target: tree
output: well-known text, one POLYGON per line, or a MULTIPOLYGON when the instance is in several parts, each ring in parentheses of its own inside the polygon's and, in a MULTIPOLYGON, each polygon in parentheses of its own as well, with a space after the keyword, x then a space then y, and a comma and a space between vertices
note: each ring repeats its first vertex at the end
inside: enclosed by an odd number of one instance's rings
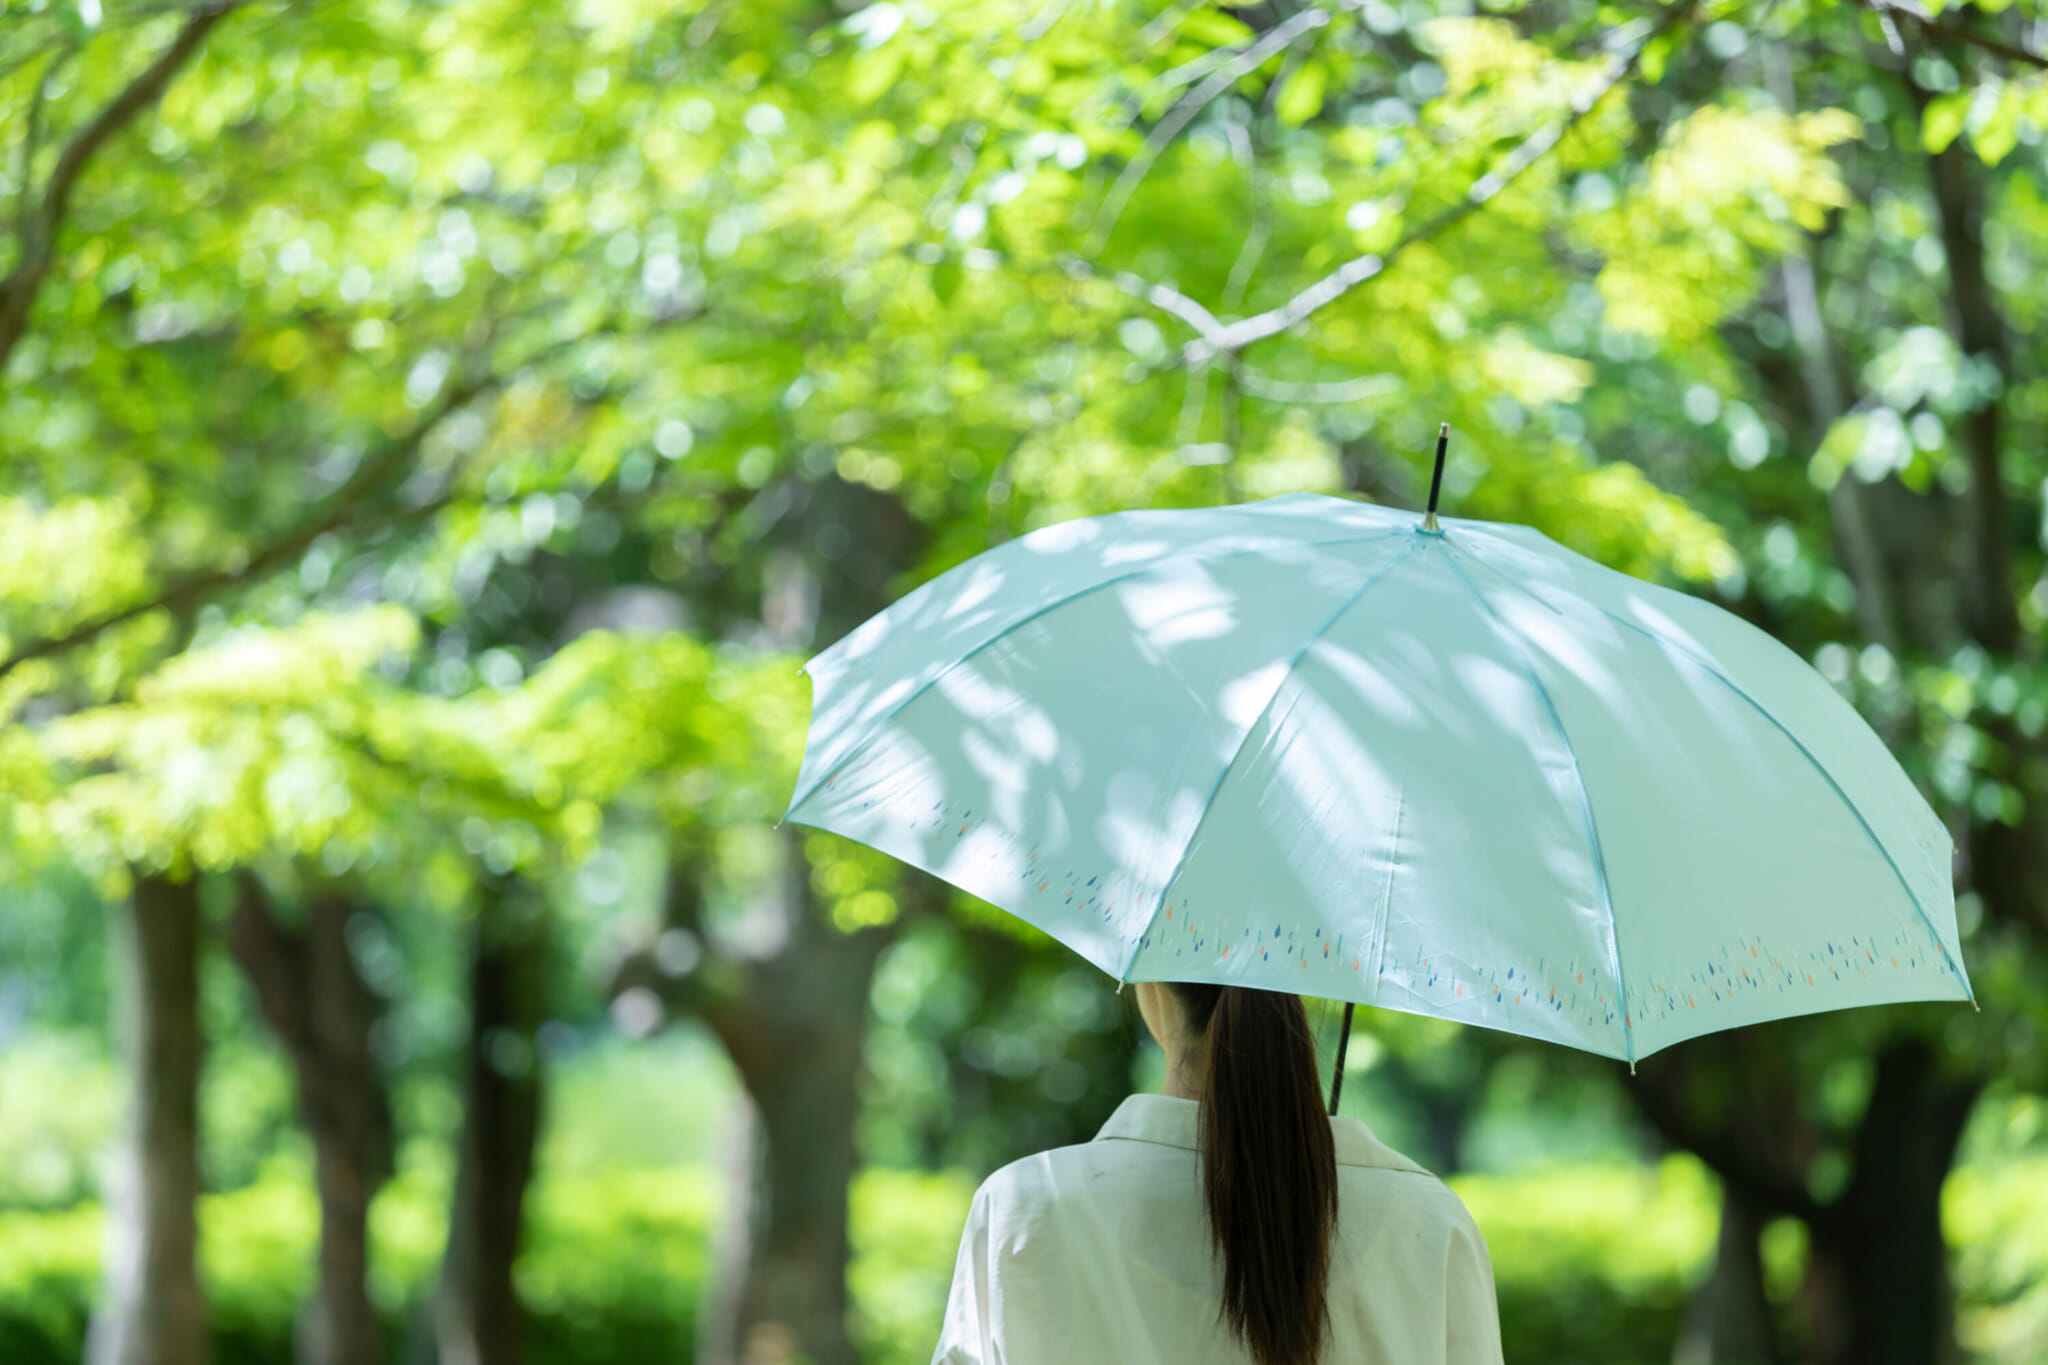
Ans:
POLYGON ((114 1220, 108 1249, 106 1297, 93 1327, 88 1357, 96 1365, 173 1365, 205 1359, 209 1347, 206 1302, 198 1280, 196 1209, 199 1179, 196 1109, 202 1046, 198 1017, 199 905, 193 879, 160 875, 139 880, 121 909, 130 1065, 135 1077, 128 1132, 114 1189, 114 1220))
MULTIPOLYGON (((2005 417, 2028 389, 1991 280, 2000 274, 1986 173, 1955 141, 1973 92, 1937 93, 1975 60, 2023 60, 1975 21, 1887 20, 1891 51, 1870 46, 1880 22, 1864 15, 1859 55, 1796 72, 1786 57, 1795 33, 1759 44, 1780 102, 1831 89, 1871 111, 1870 152, 1850 159, 1856 197, 1782 273, 1776 300, 1730 337, 1770 420, 1815 454, 1808 471, 1827 499, 1785 497, 1776 561, 1800 572, 1766 577, 1757 607, 1770 627, 1850 684, 1882 729, 1931 780, 1957 834, 1966 921, 1982 907, 1976 972, 1986 1023, 1899 1010, 1879 1028, 1829 1026, 1693 1049, 1646 1076, 1638 1092, 1660 1130, 1709 1158, 1731 1187, 1731 1204, 1806 1219, 1814 1237, 1806 1303, 1808 1345, 1818 1359, 1926 1361, 1954 1350, 1939 1214, 1939 1192, 1974 1102, 1990 1079, 2019 1060, 1995 1045, 2000 1019, 2037 1011, 2044 856, 2036 664, 2039 606, 2028 597, 2041 549, 2010 503, 2033 473, 2005 417), (1859 1088, 1868 1100, 1847 1114, 1813 1104, 1816 1084, 1861 1049, 1875 1056, 1859 1088), (1893 144, 1925 159, 1925 189, 1898 179, 1896 159, 1877 156, 1893 144), (1910 249, 1927 284, 1906 285, 1890 262, 1910 249), (1805 567, 1832 557, 1842 567, 1826 579, 1805 567), (1893 206, 1916 204, 1903 222, 1893 206)), ((1999 93, 2009 132, 2035 76, 1999 93)), ((1992 163, 2003 157, 1992 123, 1974 120, 1992 163)), ((2006 202, 2023 216, 2024 191, 2006 202)))
POLYGON ((319 1293, 309 1325, 309 1365, 371 1365, 383 1359, 382 1328, 368 1294, 370 1200, 393 1168, 393 1135, 388 1092, 370 1042, 378 1004, 357 966, 348 939, 351 916, 368 913, 340 886, 317 887, 305 906, 303 928, 286 925, 261 879, 245 872, 227 930, 228 945, 255 992, 263 1016, 289 1056, 297 1085, 302 1119, 313 1142, 321 1212, 319 1293))
MULTIPOLYGON (((861 1027, 878 964, 939 898, 830 842, 766 840, 801 723, 789 665, 916 581, 1035 524, 1129 505, 1193 505, 1307 487, 1412 503, 1433 424, 1458 427, 1447 497, 1464 513, 1526 520, 1609 564, 1710 590, 1836 671, 1955 814, 1985 911, 1972 968, 1997 985, 1981 1032, 1911 1015, 1785 1030, 1749 1110, 1728 1083, 1749 1053, 1686 1052, 1643 1095, 1670 1135, 1712 1155, 1731 1142, 1815 1205, 1776 1203, 1730 1168, 1729 1277, 1751 1279, 1743 1206, 1815 1216, 1815 1289, 1857 1342, 1930 1314, 1928 1297, 1827 1291, 1828 1260, 1871 1229, 1810 1186, 1867 1135, 1868 1171, 1910 1174, 1920 1216, 1884 1229, 1904 1265, 1939 1261, 1930 1200, 2004 1019, 2037 1007, 2036 707, 2033 491, 2030 302, 2007 289, 2039 236, 2032 178, 1969 163, 2036 132, 2028 51, 2011 18, 1816 7, 1509 5, 1483 16, 1336 7, 821 6, 587 7, 474 0, 452 10, 107 6, 97 30, 41 10, 6 35, 0 83, 12 177, 0 425, 14 459, 0 513, 0 773, 15 794, 6 837, 120 881, 189 865, 264 892, 287 959, 296 907, 341 902, 491 926, 618 822, 649 821, 670 841, 671 918, 622 977, 712 1021, 747 1079, 764 1134, 749 1269, 731 1288, 728 1342, 775 1323, 820 1358, 843 1357, 844 1184, 856 1156, 861 1027), (1809 1114, 1814 1082, 1868 1046, 1870 1105, 1809 1114), (1926 196, 1898 184, 1894 147, 1940 142, 1926 196), (753 915, 789 931, 764 950, 722 932, 753 915), (640 610, 662 628, 644 639, 583 629, 640 610), (177 755, 207 754, 218 790, 181 783, 177 755), (1967 602, 1928 589, 1950 563, 1966 568, 1967 602), (1956 321, 1927 282, 1947 263, 1956 321), (1985 63, 2014 79, 1964 88, 1985 63)), ((474 1140, 445 1301, 478 1333, 515 1313, 509 1278, 539 1076, 511 1060, 548 1006, 526 987, 551 939, 477 929, 466 1067, 475 1115, 507 1114, 502 1150, 474 1140)), ((336 1253, 325 1321, 359 1316, 357 1182, 330 1189, 336 1253)), ((325 1146, 341 1170, 371 1170, 363 1088, 325 1146)))

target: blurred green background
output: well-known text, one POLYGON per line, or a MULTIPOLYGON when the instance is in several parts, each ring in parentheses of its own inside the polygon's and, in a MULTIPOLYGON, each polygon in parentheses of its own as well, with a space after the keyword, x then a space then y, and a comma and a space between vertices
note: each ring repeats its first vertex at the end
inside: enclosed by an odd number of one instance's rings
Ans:
MULTIPOLYGON (((1000 1163, 1090 1134, 1161 1062, 1108 982, 1007 917, 836 838, 773 824, 793 784, 809 701, 797 664, 916 583, 1034 526, 1123 507, 1208 505, 1307 489, 1415 507, 1437 422, 1454 425, 1446 507, 1526 523, 1615 567, 1703 594, 1778 636, 1864 710, 1956 835, 1959 921, 1982 1012, 1932 1004, 1793 1021, 1685 1043, 1628 1073, 1609 1062, 1414 1018, 1361 1013, 1345 1107, 1453 1183, 1490 1241, 1510 1362, 1930 1364, 2048 1361, 2048 576, 2048 350, 2034 335, 2048 253, 2048 11, 2037 0, 1693 3, 938 0, 0 0, 0 1360, 16 1365, 922 1362, 929 1355, 969 1194, 1000 1163)), ((1335 1011, 1310 1004, 1329 1058, 1335 1011)))

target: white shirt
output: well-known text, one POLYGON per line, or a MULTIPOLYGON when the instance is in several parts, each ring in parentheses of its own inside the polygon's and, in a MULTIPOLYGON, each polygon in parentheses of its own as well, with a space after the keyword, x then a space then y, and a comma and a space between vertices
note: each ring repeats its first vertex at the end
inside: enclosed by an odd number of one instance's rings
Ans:
MULTIPOLYGON (((1137 1093, 1126 1099, 1093 1141, 1028 1157, 997 1171, 977 1190, 967 1219, 934 1365, 1247 1365, 1252 1358, 1220 1321, 1221 1267, 1212 1246, 1199 1177, 1196 1101, 1137 1093)), ((1328 1290, 1330 1322, 1321 1359, 1331 1365, 1499 1365, 1502 1356, 1490 1261, 1483 1239, 1463 1205, 1443 1183, 1379 1141, 1362 1120, 1332 1119, 1340 1195, 1328 1290)))

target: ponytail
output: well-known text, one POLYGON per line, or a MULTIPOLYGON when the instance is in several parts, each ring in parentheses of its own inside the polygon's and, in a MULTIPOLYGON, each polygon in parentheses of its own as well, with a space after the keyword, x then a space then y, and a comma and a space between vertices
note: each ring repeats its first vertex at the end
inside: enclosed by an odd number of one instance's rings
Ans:
POLYGON ((1315 1365, 1326 1334, 1330 1248, 1338 1211, 1334 1144, 1323 1102, 1313 1039, 1302 1003, 1296 996, 1242 987, 1172 983, 1191 1032, 1204 1032, 1199 1135, 1204 1189, 1213 1244, 1224 1265, 1221 1316, 1258 1365, 1315 1365))

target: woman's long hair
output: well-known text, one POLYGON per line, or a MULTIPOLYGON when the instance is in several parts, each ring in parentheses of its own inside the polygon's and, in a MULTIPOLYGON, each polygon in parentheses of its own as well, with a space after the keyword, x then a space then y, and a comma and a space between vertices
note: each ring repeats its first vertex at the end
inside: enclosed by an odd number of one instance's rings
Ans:
POLYGON ((1313 1038, 1301 1000, 1293 995, 1229 986, 1171 983, 1191 1030, 1205 1033, 1201 1067, 1200 1137, 1204 1191, 1213 1243, 1224 1265, 1221 1317, 1259 1365, 1315 1365, 1326 1333, 1330 1248, 1338 1211, 1337 1175, 1331 1127, 1324 1106, 1313 1038))

